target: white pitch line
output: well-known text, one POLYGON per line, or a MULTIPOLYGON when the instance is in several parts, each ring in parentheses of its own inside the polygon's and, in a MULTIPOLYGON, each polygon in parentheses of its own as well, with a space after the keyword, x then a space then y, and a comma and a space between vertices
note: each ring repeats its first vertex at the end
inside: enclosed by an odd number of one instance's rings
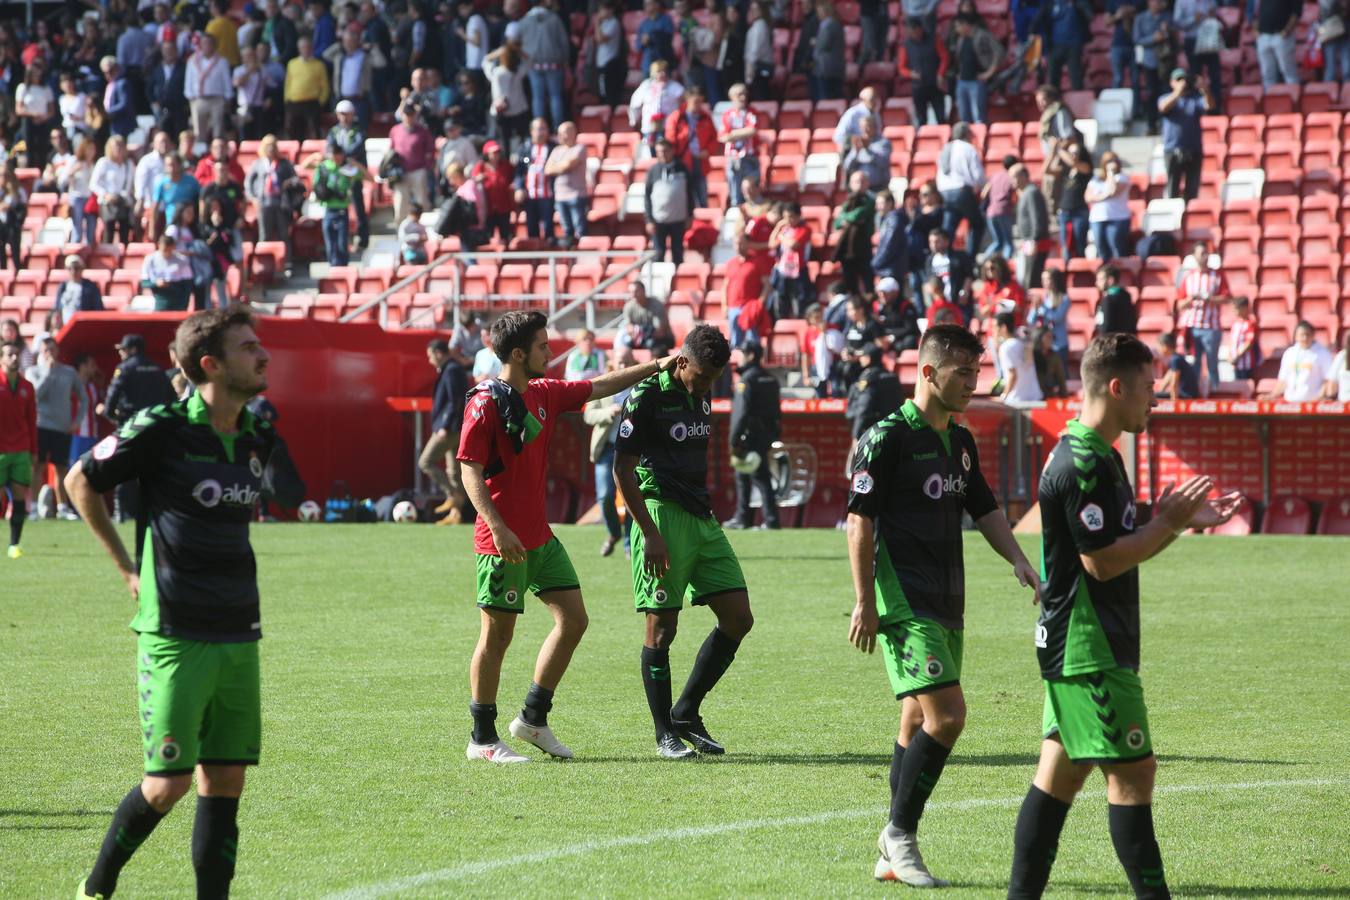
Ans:
MULTIPOLYGON (((700 826, 690 826, 655 832, 589 841, 497 859, 477 861, 357 887, 327 895, 323 900, 370 900, 428 885, 460 880, 496 871, 635 846, 643 846, 680 839, 698 839, 729 833, 815 825, 833 821, 881 816, 885 813, 879 806, 863 809, 829 811, 815 814, 773 818, 763 818, 700 826)), ((1221 791, 1250 791, 1280 787, 1350 786, 1350 779, 1304 779, 1180 785, 1159 785, 1154 793, 1162 795, 1221 791)), ((1022 802, 1024 795, 1004 798, 984 798, 928 803, 930 809, 957 810, 1016 805, 1022 802)), ((1103 794, 1086 793, 1079 796, 1089 799, 1103 794)))

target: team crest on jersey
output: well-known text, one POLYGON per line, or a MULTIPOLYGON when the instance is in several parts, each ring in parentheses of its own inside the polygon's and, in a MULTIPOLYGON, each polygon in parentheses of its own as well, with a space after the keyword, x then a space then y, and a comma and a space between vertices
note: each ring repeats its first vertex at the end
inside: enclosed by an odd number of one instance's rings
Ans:
POLYGON ((255 453, 250 454, 249 466, 250 472, 254 477, 261 478, 263 473, 263 467, 261 462, 255 453))
POLYGON ((118 441, 115 434, 110 434, 97 444, 92 451, 93 459, 100 461, 105 461, 113 456, 118 445, 118 441))
POLYGON ((924 670, 926 675, 930 678, 939 678, 943 673, 944 667, 941 661, 934 657, 929 656, 926 661, 924 670))
POLYGON ((631 419, 624 419, 620 425, 618 433, 621 438, 629 438, 633 432, 634 426, 631 419))
POLYGON ((704 398, 702 402, 702 410, 705 415, 711 415, 711 405, 708 399, 704 398))
POLYGON ((965 471, 968 472, 971 470, 972 463, 970 455, 968 451, 963 449, 962 456, 962 464, 965 471))
POLYGON ((874 484, 874 480, 867 470, 856 472, 853 479, 852 488, 854 492, 860 494, 868 494, 873 490, 874 484))
POLYGON ((1121 522, 1123 531, 1133 532, 1136 518, 1136 506, 1134 502, 1130 502, 1126 507, 1123 513, 1121 522))
POLYGON ((1127 746, 1132 749, 1137 750, 1143 747, 1146 738, 1143 729, 1136 725, 1132 725, 1127 732, 1125 739, 1127 746))
POLYGON ((178 743, 170 736, 166 736, 158 749, 158 753, 160 757, 164 762, 169 763, 176 761, 179 757, 181 752, 178 743))
POLYGON ((546 410, 542 407, 537 408, 537 417, 541 423, 546 419, 546 410))
POLYGON ((1079 512, 1079 517, 1084 526, 1090 531, 1095 532, 1101 531, 1105 525, 1103 509, 1095 503, 1089 503, 1079 512))

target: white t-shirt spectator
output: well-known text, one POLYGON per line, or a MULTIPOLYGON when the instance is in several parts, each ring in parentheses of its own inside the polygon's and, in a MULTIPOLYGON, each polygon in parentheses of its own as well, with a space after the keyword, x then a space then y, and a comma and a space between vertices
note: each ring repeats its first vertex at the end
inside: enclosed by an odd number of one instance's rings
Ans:
POLYGON ((68 134, 83 128, 85 124, 85 116, 89 107, 89 95, 77 93, 72 95, 62 94, 59 99, 58 103, 62 118, 62 123, 68 134))
POLYGON ((51 89, 45 85, 31 85, 24 83, 17 88, 16 95, 16 105, 21 102, 29 112, 37 114, 37 121, 40 122, 50 117, 55 98, 51 89))
POLYGON ((1337 400, 1343 402, 1350 402, 1350 368, 1347 363, 1347 351, 1342 350, 1337 353, 1332 364, 1328 378, 1337 384, 1337 400))
POLYGON ((472 374, 476 382, 495 377, 500 374, 503 365, 491 348, 485 347, 475 353, 472 374))
POLYGON ((985 184, 985 173, 979 153, 973 145, 963 140, 952 140, 940 152, 936 184, 939 191, 954 191, 964 187, 977 191, 985 184))
POLYGON ((1018 338, 1008 338, 999 347, 998 354, 1005 381, 1015 381, 1011 377, 1011 373, 1016 372, 1015 384, 1004 395, 1005 402, 1038 402, 1044 399, 1037 376, 1031 347, 1024 341, 1018 338))
POLYGON ((466 25, 465 32, 467 37, 476 40, 476 44, 471 40, 465 42, 465 53, 466 57, 465 68, 470 69, 477 69, 482 67, 483 58, 488 51, 490 39, 488 26, 483 16, 476 13, 471 16, 466 25))
POLYGON ((606 67, 624 50, 623 33, 621 24, 617 18, 611 17, 601 24, 601 33, 603 40, 596 45, 596 67, 602 69, 606 67))
MULTIPOLYGON (((1129 177, 1119 172, 1115 177, 1115 186, 1126 185, 1125 189, 1114 195, 1094 202, 1089 202, 1089 222, 1105 222, 1131 219, 1129 204, 1129 177)), ((1089 196, 1100 196, 1113 189, 1112 183, 1099 177, 1094 177, 1088 184, 1087 192, 1089 196)))
POLYGON ((1287 348, 1282 357, 1278 378, 1285 386, 1284 401, 1289 402, 1311 402, 1319 399, 1322 389, 1332 370, 1332 358, 1330 352, 1322 345, 1315 342, 1305 349, 1296 344, 1287 348))

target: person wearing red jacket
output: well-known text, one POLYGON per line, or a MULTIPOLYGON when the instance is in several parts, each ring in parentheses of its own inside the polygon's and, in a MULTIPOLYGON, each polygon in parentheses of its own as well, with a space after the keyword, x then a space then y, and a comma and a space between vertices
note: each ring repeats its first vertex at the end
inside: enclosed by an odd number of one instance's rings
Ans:
POLYGON ((230 153, 227 141, 220 136, 211 141, 210 152, 199 160, 194 171, 194 176, 203 187, 215 181, 214 166, 216 162, 225 162, 230 181, 243 186, 245 179, 245 173, 236 156, 230 153))
POLYGON ((8 557, 15 560, 21 556, 20 541, 26 514, 26 494, 32 479, 32 463, 37 451, 37 410, 35 388, 20 375, 21 345, 16 341, 0 345, 0 488, 8 489, 11 509, 8 557))
POLYGON ((696 85, 691 85, 685 91, 681 105, 665 121, 665 136, 672 144, 676 158, 682 161, 692 176, 695 203, 696 207, 708 207, 707 174, 711 168, 711 158, 718 146, 718 134, 702 89, 696 85))
POLYGON ((495 228, 503 246, 508 245, 512 237, 511 213, 515 210, 513 183, 515 170, 506 158, 498 142, 490 140, 483 145, 483 156, 473 167, 470 176, 482 186, 487 206, 486 227, 489 237, 495 228))

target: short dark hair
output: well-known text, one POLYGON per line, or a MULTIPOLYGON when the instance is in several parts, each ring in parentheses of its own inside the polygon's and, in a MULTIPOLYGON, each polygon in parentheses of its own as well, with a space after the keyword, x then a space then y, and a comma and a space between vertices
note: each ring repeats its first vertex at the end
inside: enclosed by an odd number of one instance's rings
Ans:
POLYGON ((995 321, 997 326, 1006 328, 1011 332, 1015 330, 1016 326, 1016 318, 1011 312, 1001 312, 996 314, 995 321))
POLYGON ((919 351, 921 363, 925 361, 938 365, 946 362, 958 354, 968 354, 977 359, 984 353, 984 347, 979 337, 961 325, 943 323, 930 326, 924 333, 920 343, 919 351))
POLYGON ((547 319, 543 313, 538 311, 512 311, 504 314, 491 324, 490 332, 494 354, 504 363, 509 360, 513 351, 518 348, 528 355, 531 344, 540 330, 547 328, 547 319))
POLYGON ((950 240, 950 236, 947 231, 940 227, 931 229, 928 233, 928 237, 940 236, 946 239, 950 240))
POLYGON ((1316 331, 1312 323, 1307 320, 1299 320, 1296 325, 1294 331, 1297 332, 1298 330, 1305 329, 1315 335, 1316 331))
POLYGON ((681 354, 701 366, 715 368, 722 368, 729 362, 731 350, 727 337, 717 327, 704 323, 695 326, 688 334, 683 343, 681 354))
POLYGON ((1081 361, 1080 368, 1085 394, 1089 396, 1100 396, 1104 394, 1111 379, 1121 377, 1141 367, 1152 366, 1153 354, 1146 344, 1133 335, 1122 333, 1112 333, 1095 337, 1085 350, 1081 361))
POLYGON ((0 344, 0 349, 7 348, 13 348, 18 354, 22 355, 22 343, 18 341, 7 341, 0 344))
POLYGON ((1232 303, 1233 308, 1238 309, 1245 309, 1250 307, 1250 302, 1248 297, 1244 296, 1238 296, 1233 298, 1232 303))
POLYGON ((195 384, 202 384, 209 380, 201 364, 202 357, 209 356, 221 359, 225 352, 225 334, 229 329, 239 326, 257 327, 253 312, 248 307, 237 303, 223 309, 216 308, 198 311, 187 317, 180 325, 176 333, 174 342, 180 366, 187 377, 195 384))
POLYGON ((72 366, 77 369, 81 367, 93 358, 91 354, 87 352, 80 352, 75 355, 72 360, 72 366))
POLYGON ((1098 272, 1105 274, 1107 278, 1118 283, 1120 275, 1120 270, 1115 264, 1107 263, 1099 267, 1098 272))
POLYGON ((1019 162, 1019 158, 1013 154, 1006 154, 1002 160, 1002 164, 1005 169, 1010 169, 1019 162))
POLYGON ((1177 339, 1175 333, 1171 332, 1165 332, 1159 335, 1158 341, 1160 345, 1170 350, 1174 350, 1177 345, 1177 339))
POLYGON ((427 350, 442 353, 449 353, 449 342, 441 338, 434 338, 428 341, 427 350))

